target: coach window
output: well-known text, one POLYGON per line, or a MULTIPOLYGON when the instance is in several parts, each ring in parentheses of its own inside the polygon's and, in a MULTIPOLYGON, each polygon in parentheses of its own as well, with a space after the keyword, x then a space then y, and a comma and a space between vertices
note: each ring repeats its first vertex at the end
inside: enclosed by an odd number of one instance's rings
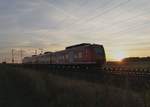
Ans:
POLYGON ((68 55, 66 53, 66 58, 68 61, 68 55))
POLYGON ((85 56, 88 56, 88 49, 85 49, 85 56))
POLYGON ((62 58, 62 56, 60 56, 59 55, 58 60, 61 60, 62 58))
POLYGON ((74 57, 76 59, 79 57, 75 54, 74 57))
POLYGON ((63 61, 65 59, 63 55, 62 58, 63 61))
POLYGON ((82 58, 82 52, 79 52, 78 55, 79 58, 82 58))
POLYGON ((54 59, 54 57, 52 55, 51 58, 52 62, 54 59))

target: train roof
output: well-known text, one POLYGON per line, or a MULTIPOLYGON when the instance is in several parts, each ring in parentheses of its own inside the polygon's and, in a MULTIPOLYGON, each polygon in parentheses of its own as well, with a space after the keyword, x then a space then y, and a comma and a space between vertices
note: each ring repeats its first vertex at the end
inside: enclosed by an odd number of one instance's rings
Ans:
POLYGON ((87 43, 83 43, 81 44, 74 45, 67 47, 66 48, 66 49, 70 49, 78 47, 87 46, 103 46, 99 44, 93 44, 87 43))
POLYGON ((31 58, 29 57, 24 57, 24 59, 31 58))
POLYGON ((36 57, 38 55, 32 55, 32 57, 36 57))
POLYGON ((44 54, 50 54, 54 52, 52 52, 44 52, 44 54))
POLYGON ((83 46, 88 46, 92 44, 89 43, 81 43, 83 44, 71 45, 73 46, 66 47, 66 49, 70 49, 83 46))

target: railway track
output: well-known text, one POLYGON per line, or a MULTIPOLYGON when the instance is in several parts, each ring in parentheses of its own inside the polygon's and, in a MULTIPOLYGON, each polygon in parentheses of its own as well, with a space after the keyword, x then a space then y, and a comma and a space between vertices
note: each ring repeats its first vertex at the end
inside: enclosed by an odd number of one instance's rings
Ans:
POLYGON ((65 66, 58 67, 53 65, 53 67, 50 65, 42 64, 44 65, 34 65, 30 64, 26 65, 18 64, 8 64, 5 66, 10 66, 15 68, 18 69, 18 67, 25 69, 33 69, 37 71, 38 72, 44 72, 48 75, 49 73, 67 78, 68 78, 71 80, 82 80, 94 83, 102 84, 104 83, 117 86, 118 87, 124 87, 128 86, 136 89, 145 88, 150 88, 150 74, 149 69, 140 69, 142 68, 136 69, 128 69, 124 67, 116 66, 118 67, 104 66, 101 68, 102 67, 92 65, 87 67, 87 66, 67 66, 63 67, 65 66))
POLYGON ((132 68, 124 66, 112 66, 106 65, 102 67, 100 66, 92 65, 88 64, 90 65, 63 65, 59 66, 54 64, 55 65, 43 64, 24 64, 26 65, 22 64, 9 64, 9 66, 17 67, 21 67, 35 69, 40 71, 45 70, 49 72, 57 72, 57 74, 64 72, 66 73, 73 72, 84 73, 84 75, 88 74, 89 75, 105 75, 106 77, 109 76, 116 78, 127 77, 128 79, 135 80, 133 79, 138 80, 148 80, 149 82, 150 78, 150 69, 148 68, 132 68))
POLYGON ((104 66, 102 69, 107 72, 110 73, 114 74, 127 75, 142 75, 140 76, 146 75, 150 75, 150 68, 132 68, 126 67, 116 66, 110 67, 112 66, 104 66))
POLYGON ((104 76, 104 82, 105 80, 109 83, 107 84, 113 84, 119 87, 127 87, 125 88, 129 87, 136 90, 141 89, 148 88, 149 90, 150 86, 150 69, 148 68, 139 68, 141 67, 137 68, 131 67, 121 66, 117 65, 119 66, 109 66, 107 65, 102 68, 105 73, 104 76))

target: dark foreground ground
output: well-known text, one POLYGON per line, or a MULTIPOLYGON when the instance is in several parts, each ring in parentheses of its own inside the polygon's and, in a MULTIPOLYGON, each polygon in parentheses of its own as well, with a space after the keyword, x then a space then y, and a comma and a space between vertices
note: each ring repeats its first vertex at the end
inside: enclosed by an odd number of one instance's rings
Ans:
POLYGON ((113 85, 107 83, 107 81, 100 84, 96 83, 89 82, 82 80, 73 79, 67 78, 60 76, 44 72, 38 72, 34 70, 31 70, 27 69, 10 67, 6 65, 0 65, 0 107, 150 107, 150 93, 149 89, 141 89, 141 91, 135 91, 131 89, 127 85, 124 87, 119 87, 119 88, 113 85))

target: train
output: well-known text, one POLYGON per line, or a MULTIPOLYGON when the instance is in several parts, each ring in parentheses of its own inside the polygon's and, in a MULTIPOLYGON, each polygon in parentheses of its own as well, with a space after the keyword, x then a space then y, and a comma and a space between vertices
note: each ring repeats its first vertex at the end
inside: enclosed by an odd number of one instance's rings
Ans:
POLYGON ((105 52, 103 45, 98 44, 82 43, 80 44, 78 44, 66 47, 64 50, 62 50, 54 52, 45 52, 44 54, 34 55, 30 56, 32 57, 24 57, 22 61, 23 64, 40 64, 57 65, 96 65, 94 64, 101 66, 105 64, 106 63, 106 59, 105 52))

